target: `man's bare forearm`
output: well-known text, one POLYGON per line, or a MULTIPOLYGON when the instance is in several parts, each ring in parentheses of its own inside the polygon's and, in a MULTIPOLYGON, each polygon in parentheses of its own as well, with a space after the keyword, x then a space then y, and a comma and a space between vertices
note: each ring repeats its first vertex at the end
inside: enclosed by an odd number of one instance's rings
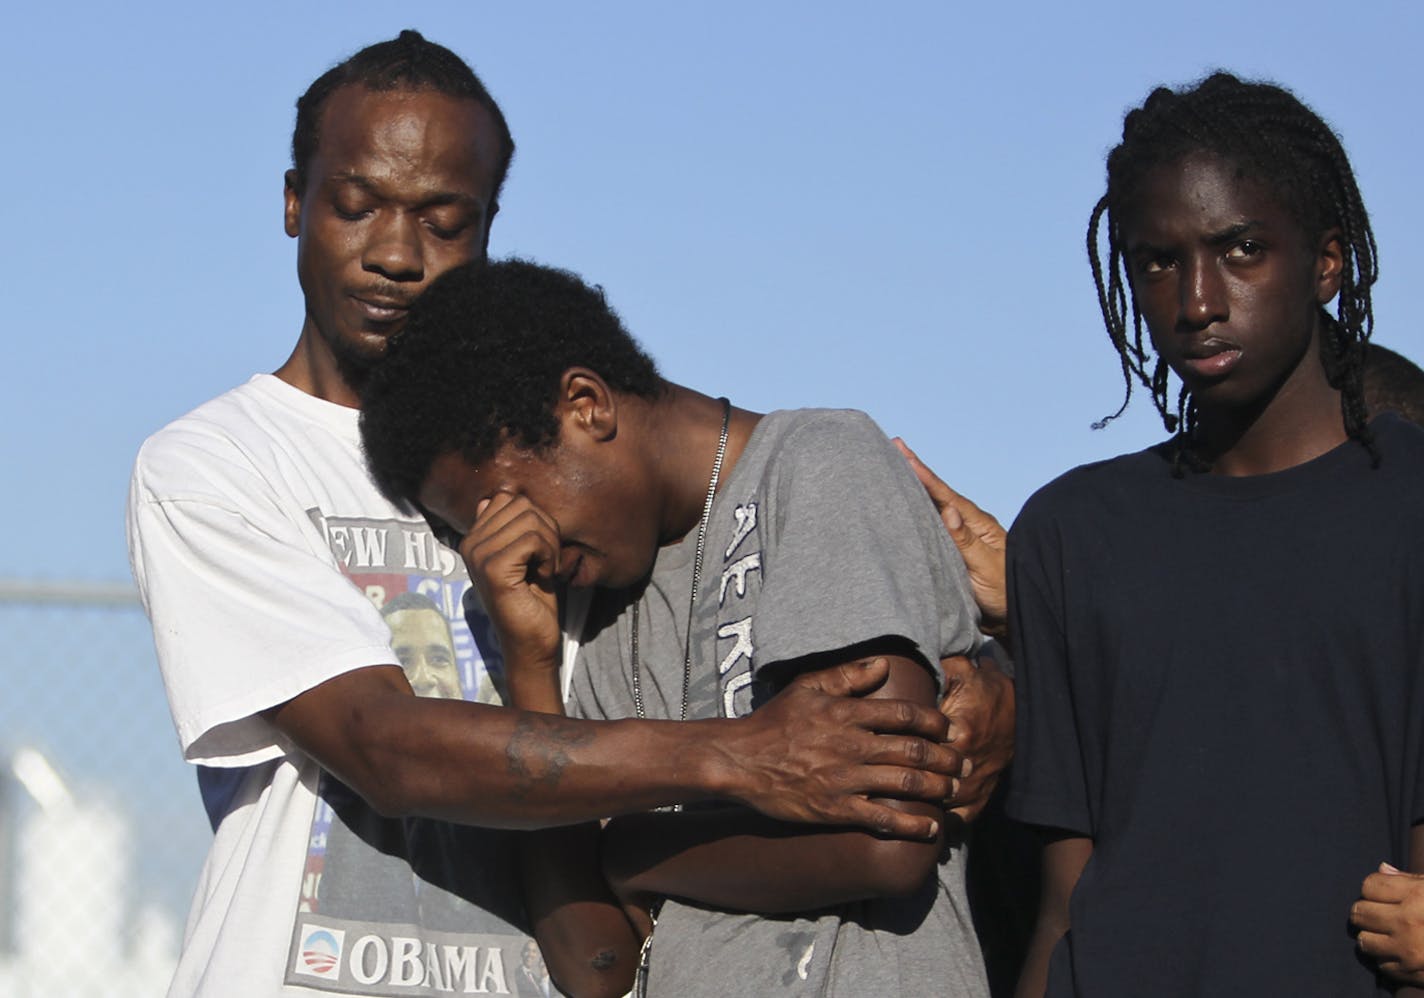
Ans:
MULTIPOLYGON (((782 819, 855 824, 918 839, 934 835, 931 820, 877 805, 865 796, 896 796, 932 800, 948 791, 959 760, 953 752, 927 740, 942 737, 945 723, 936 713, 899 701, 865 701, 808 687, 790 690, 748 718, 691 721, 584 721, 465 702, 414 697, 398 666, 354 670, 308 691, 264 715, 296 744, 385 814, 426 816, 489 827, 540 828, 699 800, 735 800, 782 819)), ((883 676, 884 665, 846 673, 851 684, 883 676)))
MULTIPOLYGON (((716 799, 734 793, 735 781, 715 748, 718 721, 698 722, 681 731, 673 722, 590 722, 467 702, 414 697, 394 687, 382 692, 363 690, 361 706, 316 726, 290 726, 292 739, 385 814, 423 816, 488 827, 537 828, 594 820, 607 815, 702 799, 716 799)), ((296 700, 276 713, 278 727, 296 700)))
MULTIPOLYGON (((861 831, 814 827, 778 822, 742 808, 732 807, 686 813, 633 814, 611 821, 605 832, 603 853, 605 873, 624 900, 674 896, 726 910, 773 914, 813 910, 835 904, 881 896, 902 896, 913 892, 934 872, 940 843, 880 839, 861 831)), ((903 805, 933 811, 930 805, 903 805)))

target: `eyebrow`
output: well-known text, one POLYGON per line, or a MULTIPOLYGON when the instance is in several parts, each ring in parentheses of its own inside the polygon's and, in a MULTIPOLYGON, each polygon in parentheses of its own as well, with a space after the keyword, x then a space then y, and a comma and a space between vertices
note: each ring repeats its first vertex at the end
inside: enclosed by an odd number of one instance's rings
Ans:
MULTIPOLYGON (((1233 224, 1221 230, 1207 234, 1203 242, 1214 247, 1226 244, 1264 226, 1259 220, 1249 219, 1233 224)), ((1127 255, 1157 254, 1165 252, 1171 248, 1146 239, 1128 243, 1124 248, 1127 255)))
MULTIPOLYGON (((434 207, 457 204, 479 207, 483 204, 479 199, 464 193, 449 191, 436 191, 420 199, 417 203, 416 207, 434 207)), ((379 197, 384 197, 379 184, 365 175, 346 172, 338 172, 329 176, 329 182, 355 185, 379 197)))
POLYGON ((1229 226, 1222 230, 1208 235, 1206 241, 1210 245, 1218 245, 1226 243, 1238 238, 1257 228, 1261 227, 1262 223, 1253 219, 1249 219, 1242 222, 1229 226))

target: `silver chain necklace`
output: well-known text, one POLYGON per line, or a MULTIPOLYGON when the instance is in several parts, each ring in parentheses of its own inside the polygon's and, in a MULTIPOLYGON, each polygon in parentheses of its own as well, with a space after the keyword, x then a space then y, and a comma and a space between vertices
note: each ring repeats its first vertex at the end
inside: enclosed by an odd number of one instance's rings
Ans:
MULTIPOLYGON (((718 399, 723 409, 720 437, 697 534, 685 638, 680 712, 679 720, 687 720, 692 652, 691 637, 693 617, 703 566, 705 543, 711 510, 716 494, 728 440, 731 405, 728 399, 723 397, 718 399)), ((641 594, 633 604, 631 618, 632 632, 630 641, 631 681, 636 717, 640 719, 646 718, 640 680, 639 635, 641 594)))

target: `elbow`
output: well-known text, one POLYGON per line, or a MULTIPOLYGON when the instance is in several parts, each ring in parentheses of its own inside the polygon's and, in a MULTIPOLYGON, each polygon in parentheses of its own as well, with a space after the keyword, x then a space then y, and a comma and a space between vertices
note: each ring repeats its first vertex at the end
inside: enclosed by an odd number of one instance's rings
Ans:
POLYGON ((546 923, 536 926, 536 936, 551 980, 561 994, 586 998, 622 998, 630 993, 633 986, 640 949, 630 933, 625 941, 621 939, 595 937, 575 940, 560 926, 546 923))
POLYGON ((381 818, 396 819, 418 816, 422 813, 416 794, 411 792, 408 782, 392 767, 383 767, 375 765, 350 766, 349 771, 334 774, 358 796, 381 818))
POLYGON ((394 710, 368 710, 357 708, 352 710, 345 727, 345 750, 338 766, 327 767, 381 817, 398 819, 428 814, 430 802, 427 784, 431 775, 420 764, 416 746, 405 744, 409 734, 394 710))
POLYGON ((397 781, 372 779, 352 788, 380 818, 397 819, 418 816, 419 810, 411 796, 401 792, 397 781))
POLYGON ((547 965, 551 980, 561 994, 576 996, 580 998, 623 998, 631 992, 635 975, 634 958, 614 959, 611 953, 600 951, 585 961, 568 961, 557 967, 552 962, 547 965))
POLYGON ((863 868, 870 879, 866 889, 869 895, 886 897, 905 897, 915 894, 937 870, 942 843, 938 837, 931 842, 879 839, 871 839, 863 868))

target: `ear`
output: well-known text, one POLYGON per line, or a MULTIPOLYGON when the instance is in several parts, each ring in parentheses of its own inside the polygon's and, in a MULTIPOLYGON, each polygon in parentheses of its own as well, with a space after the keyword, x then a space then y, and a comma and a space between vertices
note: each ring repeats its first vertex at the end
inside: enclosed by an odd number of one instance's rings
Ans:
POLYGON ((290 237, 297 237, 300 233, 300 196, 296 189, 297 174, 295 169, 288 169, 284 175, 284 227, 286 234, 290 237))
POLYGON ((617 435, 619 414, 616 397, 602 377, 588 368, 574 367, 564 372, 560 384, 560 395, 556 413, 560 421, 562 434, 579 433, 596 442, 611 440, 617 435))
POLYGON ((484 222, 484 228, 482 241, 480 249, 480 254, 481 258, 488 258, 488 245, 494 219, 499 210, 499 205, 496 200, 489 205, 484 222))
POLYGON ((1321 235, 1316 252, 1316 299, 1322 305, 1327 304, 1337 296, 1341 286, 1345 264, 1344 255, 1343 236, 1339 228, 1331 228, 1321 235))

